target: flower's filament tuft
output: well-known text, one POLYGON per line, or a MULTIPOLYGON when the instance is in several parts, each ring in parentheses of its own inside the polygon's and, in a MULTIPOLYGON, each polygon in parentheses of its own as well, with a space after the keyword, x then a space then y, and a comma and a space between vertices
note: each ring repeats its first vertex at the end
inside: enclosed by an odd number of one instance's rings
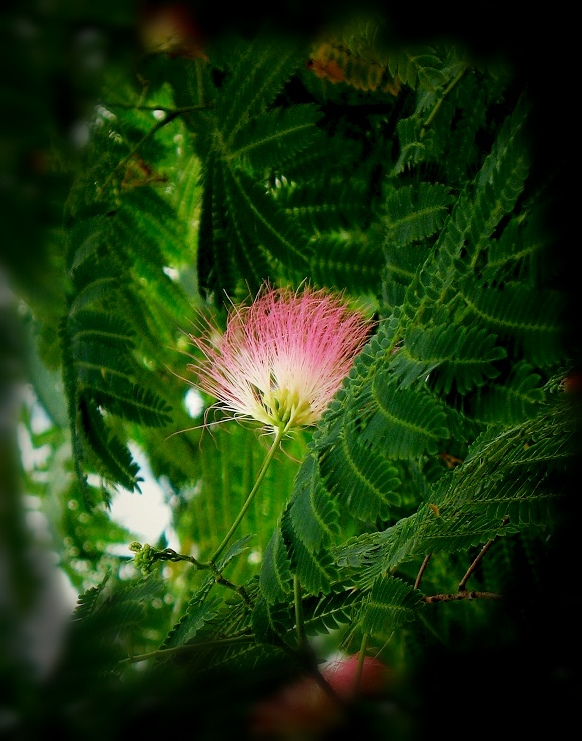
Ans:
POLYGON ((322 289, 316 290, 305 286, 301 292, 294 292, 289 289, 272 289, 266 284, 251 305, 234 308, 229 314, 226 330, 223 334, 213 331, 202 337, 190 336, 194 344, 202 353, 203 358, 189 366, 197 375, 199 388, 218 399, 216 405, 232 413, 234 417, 256 420, 268 428, 285 432, 316 424, 351 368, 354 358, 368 338, 371 322, 345 304, 341 296, 322 289))

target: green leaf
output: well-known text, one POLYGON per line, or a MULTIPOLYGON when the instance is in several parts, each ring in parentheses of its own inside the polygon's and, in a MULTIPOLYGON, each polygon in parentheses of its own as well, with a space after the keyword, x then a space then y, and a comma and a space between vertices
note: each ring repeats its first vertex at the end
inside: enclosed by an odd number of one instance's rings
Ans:
POLYGON ((292 626, 289 619, 289 614, 285 604, 273 605, 269 604, 264 598, 259 597, 252 611, 252 625, 253 631, 259 643, 268 644, 279 646, 284 643, 283 636, 290 630, 292 626))
POLYGON ((247 166, 258 175, 269 170, 284 166, 285 162, 293 160, 299 153, 315 144, 322 135, 316 124, 323 114, 314 104, 300 104, 289 108, 279 107, 264 112, 254 117, 235 134, 227 159, 236 161, 238 165, 247 166))
POLYGON ((71 315, 69 322, 69 330, 73 344, 89 342, 95 346, 99 343, 127 351, 134 348, 134 338, 135 334, 130 324, 123 318, 116 314, 111 314, 87 310, 77 312, 71 315))
POLYGON ((219 296, 225 295, 230 296, 234 295, 236 283, 235 268, 226 237, 226 226, 223 221, 222 206, 226 198, 223 179, 222 168, 216 161, 213 155, 209 155, 205 163, 202 179, 203 192, 201 206, 198 246, 197 265, 198 282, 202 290, 208 295, 214 292, 219 296))
POLYGON ((507 425, 519 423, 524 419, 535 417, 540 411, 540 405, 545 399, 545 395, 541 385, 541 377, 526 361, 519 361, 512 369, 504 384, 492 384, 481 390, 476 399, 474 413, 476 418, 492 424, 502 424, 507 425))
POLYGON ((248 238, 257 241, 266 252, 293 271, 300 273, 306 269, 311 250, 306 237, 292 220, 288 218, 275 202, 265 191, 263 186, 244 172, 225 165, 224 170, 225 186, 228 190, 228 199, 238 211, 241 228, 245 230, 248 238))
POLYGON ((533 419, 502 431, 491 428, 477 438, 464 462, 436 483, 427 497, 428 503, 421 505, 417 512, 384 531, 357 537, 336 551, 337 564, 362 569, 360 584, 368 587, 379 575, 393 570, 415 556, 423 556, 429 553, 458 551, 481 545, 495 537, 512 535, 519 529, 530 527, 550 527, 559 520, 558 504, 563 496, 568 465, 575 454, 575 429, 573 410, 559 400, 533 419))
POLYGON ((313 605, 309 604, 304 606, 304 621, 305 629, 308 635, 318 635, 335 631, 344 626, 354 621, 354 613, 361 600, 358 590, 352 588, 344 591, 333 591, 316 601, 313 605))
POLYGON ((444 184, 420 182, 420 183, 390 190, 384 206, 385 211, 386 239, 388 244, 395 243, 401 248, 411 243, 425 239, 435 234, 443 225, 453 199, 449 189, 444 184))
POLYGON ((102 474, 111 479, 114 483, 119 484, 130 491, 139 490, 138 482, 143 479, 138 478, 139 466, 133 459, 129 450, 107 427, 100 412, 92 401, 81 396, 78 404, 80 420, 80 428, 83 433, 84 440, 96 457, 96 463, 102 474))
POLYGON ((380 450, 362 442, 359 435, 351 428, 344 426, 341 431, 338 442, 322 455, 321 468, 326 486, 335 494, 339 506, 347 509, 350 515, 366 522, 374 522, 377 518, 386 519, 389 515, 391 508, 400 502, 399 489, 400 483, 397 471, 385 457, 380 450))
POLYGON ((438 452, 442 442, 450 436, 446 424, 446 417, 439 403, 428 391, 409 388, 399 388, 396 383, 387 381, 385 376, 377 375, 372 382, 372 389, 374 404, 374 412, 365 429, 364 439, 378 446, 381 439, 386 456, 403 459, 417 457, 426 452, 433 454, 438 452))
POLYGON ((550 365, 563 356, 564 348, 563 318, 565 305, 565 297, 563 293, 553 290, 537 290, 521 285, 507 285, 500 289, 477 285, 475 280, 468 278, 460 283, 459 289, 464 300, 471 313, 500 337, 510 342, 516 342, 523 350, 526 360, 537 365, 550 365))
POLYGON ((77 598, 77 603, 71 617, 72 622, 83 620, 92 615, 98 608, 99 598, 111 576, 111 572, 107 572, 102 579, 97 585, 86 590, 77 598))
POLYGON ((222 87, 216 106, 216 117, 219 122, 221 133, 227 143, 232 144, 237 133, 249 120, 264 111, 273 101, 280 90, 300 63, 300 48, 289 38, 268 38, 260 34, 247 44, 239 43, 240 55, 235 65, 230 66, 229 74, 222 87))
POLYGON ((196 633, 204 624, 215 616, 220 600, 215 596, 211 597, 210 593, 214 583, 214 576, 207 576, 197 591, 189 601, 185 611, 166 637, 160 647, 161 650, 181 645, 195 637, 196 633))
POLYGON ((342 290, 347 290, 354 294, 370 292, 374 294, 378 294, 384 262, 380 241, 368 232, 341 230, 343 231, 317 234, 311 238, 309 244, 313 254, 310 260, 309 272, 315 284, 342 290))
POLYGON ((248 542, 253 539, 254 535, 248 535, 237 540, 229 546, 229 547, 216 563, 217 568, 222 571, 227 566, 229 562, 248 549, 248 542))
POLYGON ((294 534, 301 539, 306 548, 314 552, 332 542, 334 534, 338 532, 338 522, 337 511, 331 498, 320 480, 317 459, 310 455, 303 462, 296 479, 292 498, 287 510, 287 514, 293 529, 294 534))
POLYGON ((283 536, 287 547, 292 570, 309 594, 327 593, 331 588, 332 583, 338 580, 337 570, 328 550, 321 549, 313 550, 303 542, 300 535, 294 529, 289 513, 289 506, 283 515, 282 524, 283 536))
POLYGON ((388 67, 392 76, 397 76, 401 82, 415 89, 419 86, 427 90, 436 90, 444 81, 444 75, 441 71, 442 62, 433 48, 427 47, 406 48, 392 52, 388 57, 388 67))
POLYGON ((416 611, 421 603, 422 594, 402 580, 392 577, 379 577, 374 583, 369 596, 364 605, 362 619, 362 630, 368 635, 382 641, 389 640, 393 635, 394 631, 406 623, 414 620, 416 611))
POLYGON ((472 327, 439 325, 438 327, 416 327, 412 329, 394 357, 391 368, 401 381, 401 387, 406 387, 431 374, 431 386, 435 392, 443 391, 447 395, 454 386, 460 394, 464 395, 475 387, 481 387, 490 379, 497 377, 502 371, 492 363, 506 357, 506 349, 495 344, 498 338, 486 328, 477 325, 472 327))
POLYGON ((121 377, 113 379, 95 374, 86 383, 86 392, 97 404, 113 414, 137 423, 154 427, 167 425, 171 420, 169 414, 171 408, 164 399, 148 389, 121 377))
POLYGON ((291 579, 292 581, 291 565, 283 539, 281 529, 276 527, 271 538, 268 543, 263 558, 260 574, 260 584, 261 592, 269 604, 274 604, 283 600, 292 592, 291 579))

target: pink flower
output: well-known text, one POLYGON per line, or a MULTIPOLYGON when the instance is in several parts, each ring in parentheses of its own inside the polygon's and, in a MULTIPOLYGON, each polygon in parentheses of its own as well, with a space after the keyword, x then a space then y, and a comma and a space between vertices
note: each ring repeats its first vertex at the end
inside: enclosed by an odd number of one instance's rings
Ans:
POLYGON ((256 420, 272 430, 286 433, 292 429, 315 424, 340 386, 351 367, 355 356, 363 346, 373 324, 362 315, 347 306, 340 295, 305 287, 300 293, 287 289, 274 289, 265 284, 251 305, 235 308, 230 312, 225 333, 214 332, 202 337, 189 336, 204 357, 188 366, 197 374, 199 388, 218 399, 214 406, 230 411, 234 417, 256 420))

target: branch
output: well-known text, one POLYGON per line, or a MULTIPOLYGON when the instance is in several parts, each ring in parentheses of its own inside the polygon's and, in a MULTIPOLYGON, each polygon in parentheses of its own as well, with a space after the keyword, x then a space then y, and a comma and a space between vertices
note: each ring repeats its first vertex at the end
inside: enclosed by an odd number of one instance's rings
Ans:
POLYGON ((487 599, 498 600, 503 598, 503 595, 496 593, 483 591, 465 590, 461 592, 449 594, 441 594, 426 596, 423 597, 422 601, 428 604, 435 602, 443 602, 463 600, 482 599, 487 599))
POLYGON ((153 565, 156 561, 167 561, 174 562, 185 561, 190 563, 200 570, 211 570, 214 576, 215 582, 238 593, 248 606, 252 608, 253 604, 244 587, 235 584, 224 577, 213 561, 207 562, 200 562, 194 556, 176 553, 173 549, 169 548, 161 550, 146 544, 142 546, 139 542, 132 542, 128 548, 137 554, 134 559, 138 568, 145 574, 149 573, 153 565))
MULTIPOLYGON (((480 552, 471 564, 459 584, 459 591, 461 592, 465 590, 466 583, 484 556, 496 540, 497 540, 498 536, 488 541, 483 547, 480 552)), ((506 525, 509 521, 509 516, 506 516, 502 523, 502 527, 506 525)))
POLYGON ((427 567, 429 562, 432 554, 428 553, 430 554, 426 555, 420 568, 415 581, 414 589, 418 589, 423 575, 427 567))

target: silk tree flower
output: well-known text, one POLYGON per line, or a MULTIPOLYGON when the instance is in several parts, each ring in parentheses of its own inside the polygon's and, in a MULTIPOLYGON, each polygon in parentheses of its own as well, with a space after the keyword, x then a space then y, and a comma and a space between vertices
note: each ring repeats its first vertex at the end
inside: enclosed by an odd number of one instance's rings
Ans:
POLYGON ((229 314, 225 332, 221 334, 215 329, 201 337, 189 336, 204 357, 188 366, 197 375, 199 388, 218 400, 211 408, 221 408, 232 414, 233 418, 254 420, 280 435, 301 427, 314 425, 319 419, 351 368, 355 357, 367 340, 373 322, 346 305, 341 295, 307 286, 296 292, 289 289, 273 289, 266 283, 251 304, 232 309, 229 314))

